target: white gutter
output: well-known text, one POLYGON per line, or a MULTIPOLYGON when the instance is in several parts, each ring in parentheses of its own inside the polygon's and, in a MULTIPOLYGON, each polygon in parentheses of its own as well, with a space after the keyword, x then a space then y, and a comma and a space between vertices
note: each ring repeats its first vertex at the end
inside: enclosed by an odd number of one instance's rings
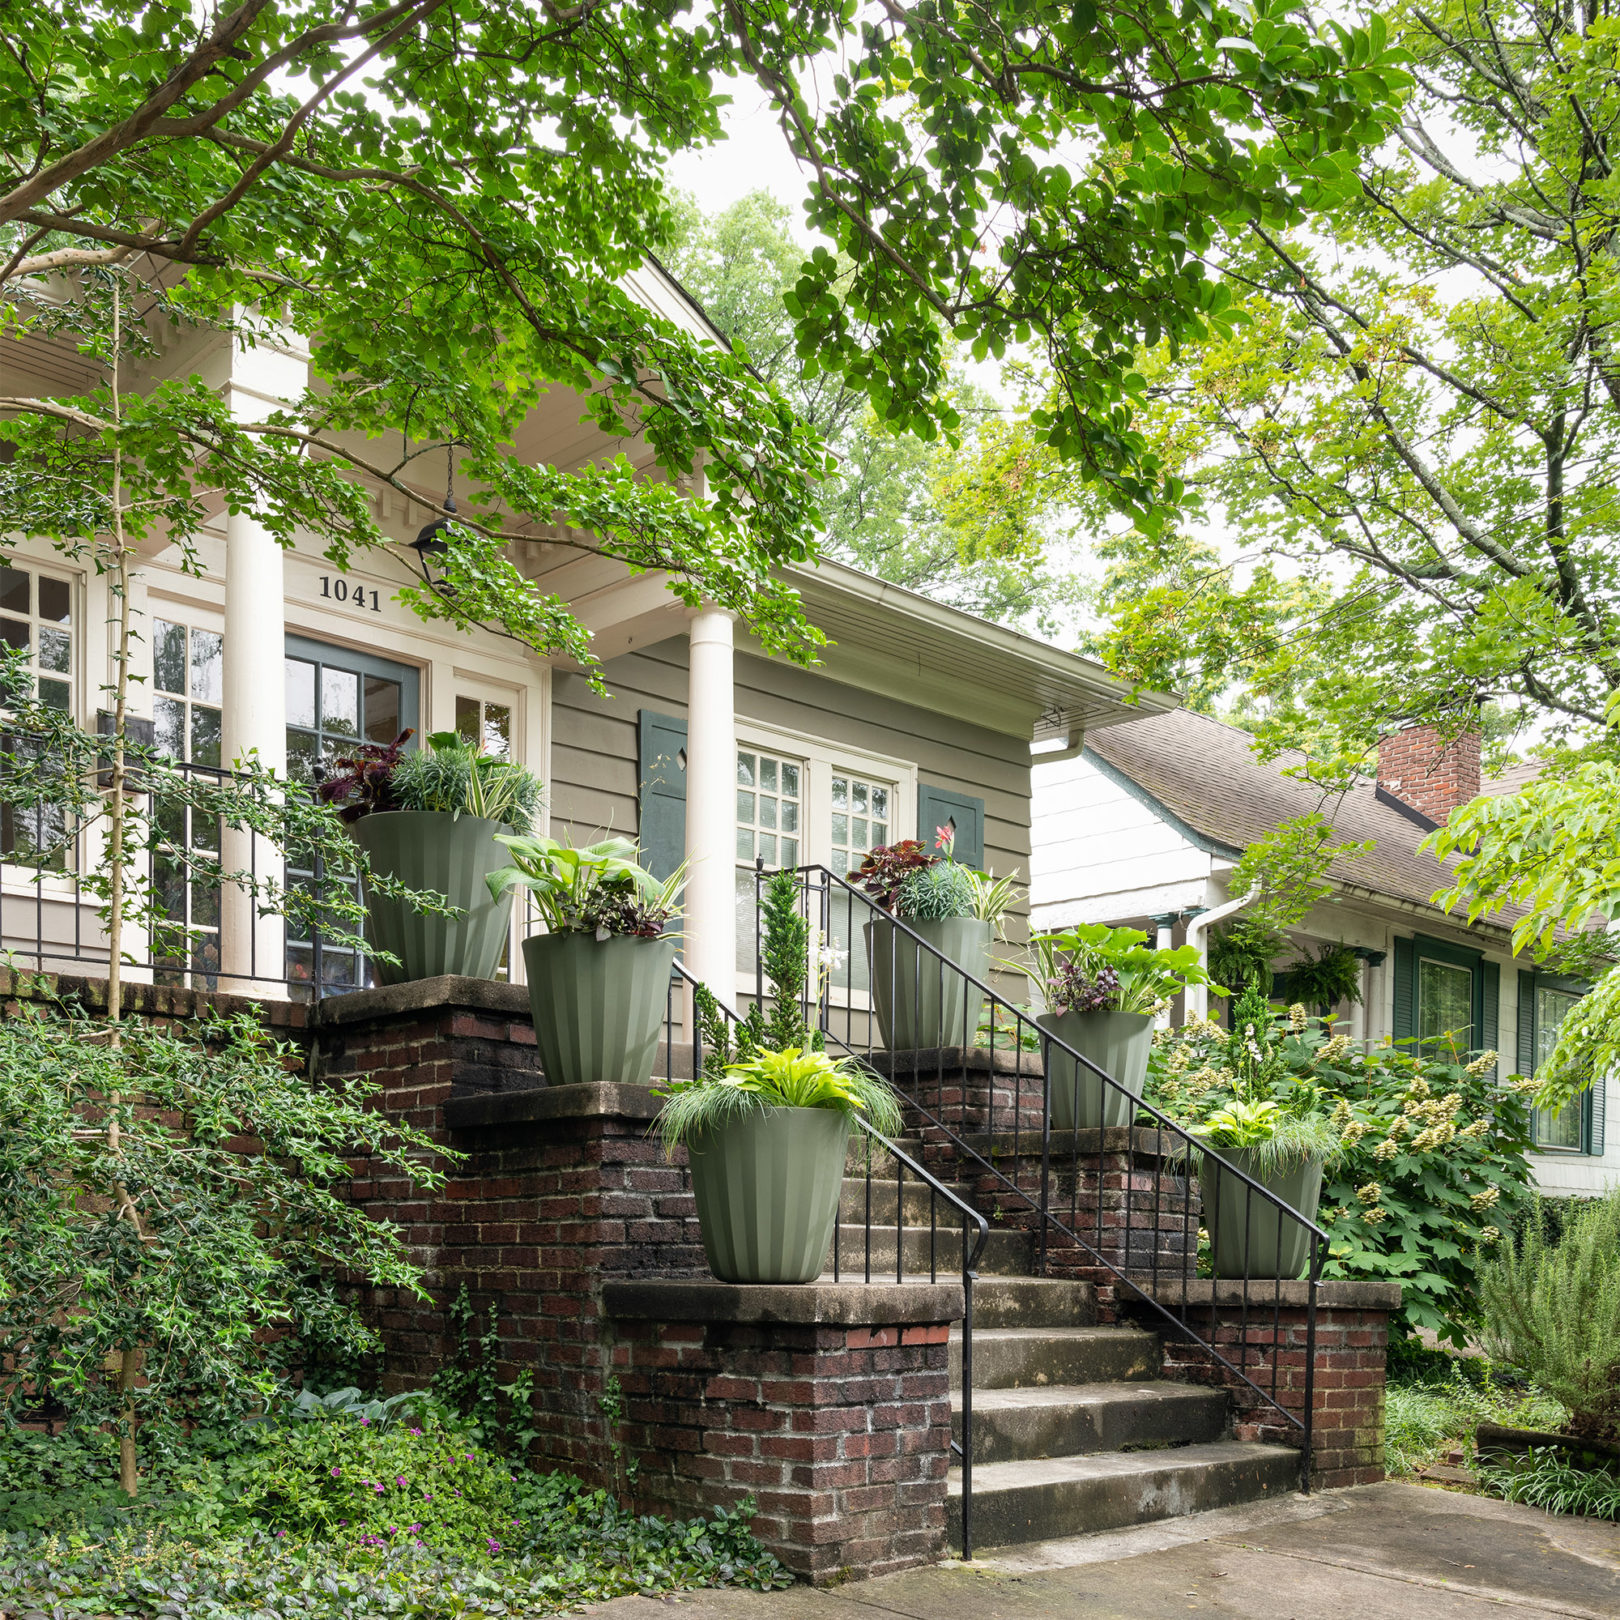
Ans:
MULTIPOLYGON (((1208 932, 1211 927, 1236 913, 1259 897, 1262 888, 1258 883, 1246 893, 1192 919, 1188 922, 1186 943, 1196 948, 1200 967, 1207 975, 1208 965, 1208 932)), ((1185 1024, 1208 1018, 1208 987, 1202 984, 1188 985, 1185 994, 1185 1024)))

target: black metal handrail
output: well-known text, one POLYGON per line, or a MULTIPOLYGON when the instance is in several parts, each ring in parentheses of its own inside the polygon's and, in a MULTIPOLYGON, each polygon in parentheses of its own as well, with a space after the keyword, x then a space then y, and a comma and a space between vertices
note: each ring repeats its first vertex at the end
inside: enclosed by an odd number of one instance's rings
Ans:
POLYGON ((883 1072, 942 1146, 1002 1195, 1022 1201, 1037 1218, 1039 1273, 1048 1271, 1050 1238, 1064 1239, 1166 1326, 1196 1345, 1300 1433, 1300 1489, 1310 1489, 1315 1374, 1316 1302, 1328 1239, 1320 1227, 1118 1081, 841 876, 818 864, 797 868, 805 916, 820 924, 822 940, 849 950, 842 986, 835 970, 820 983, 815 1020, 832 1045, 883 1072), (1198 1276, 1198 1233, 1186 1187, 1167 1210, 1165 1175, 1155 1175, 1141 1188, 1132 1170, 1141 1129, 1152 1134, 1151 1152, 1188 1165, 1207 1156, 1243 1188, 1242 1276, 1209 1282, 1207 1325, 1190 1320, 1192 1309, 1206 1310, 1198 1276), (1122 1226, 1106 1219, 1108 1132, 1089 1128, 1053 1129, 1051 1108, 1054 1057, 1121 1098, 1125 1122, 1122 1226), (905 938, 917 964, 907 991, 914 1028, 952 1018, 933 1047, 889 1048, 878 1042, 878 1004, 886 987, 891 1019, 903 1015, 901 951, 888 950, 887 981, 858 983, 856 916, 905 938), (1283 1256, 1293 1233, 1308 1247, 1302 1411, 1282 1399, 1283 1256), (982 1037, 980 1020, 970 1015, 978 997, 990 1013, 984 1097, 971 1099, 966 1081, 982 1037), (1039 1139, 1038 1184, 1028 1186, 1017 1177, 1020 1156, 1039 1139), (1088 1160, 1092 1166, 1096 1220, 1082 1220, 1081 1185, 1088 1160), (1254 1246, 1257 1207, 1275 1229, 1275 1247, 1268 1252, 1254 1246), (1003 1135, 1011 1134, 1012 1176, 996 1161, 1005 1156, 997 1138, 998 1115, 1003 1135), (998 1054, 1009 1036, 1011 1062, 1005 1075, 998 1072, 998 1054), (960 985, 960 1011, 950 1015, 947 986, 960 985), (1249 1333, 1270 1315, 1271 1333, 1252 1344, 1249 1333), (1235 1310, 1223 1296, 1222 1283, 1240 1283, 1235 1310), (896 1051, 910 1056, 909 1077, 901 1085, 896 1051), (1132 1265, 1139 1239, 1146 1239, 1146 1264, 1132 1265), (1111 1232, 1121 1258, 1117 1263, 1104 1248, 1111 1232), (1038 1066, 1024 1066, 1025 1051, 1041 1054, 1038 1066), (930 1066, 936 1082, 932 1097, 925 1082, 930 1066))
MULTIPOLYGON (((873 1187, 874 1147, 891 1156, 895 1166, 894 1282, 906 1281, 906 1171, 928 1192, 927 1276, 930 1282, 938 1282, 942 1255, 941 1202, 960 1219, 960 1271, 964 1301, 961 1335, 962 1359, 962 1441, 951 1440, 951 1451, 962 1459, 961 1515, 963 1558, 972 1556, 972 1378, 973 1288, 979 1260, 989 1233, 989 1220, 898 1145, 857 1115, 854 1122, 864 1137, 863 1251, 859 1274, 863 1284, 873 1283, 873 1187)), ((665 1012, 665 1065, 667 1078, 701 1078, 704 1066, 702 1033, 695 1015, 683 1021, 680 1001, 702 985, 678 960, 671 977, 665 1012), (678 1028, 686 1021, 690 1028, 686 1077, 677 1075, 678 1028)), ((831 1261, 833 1282, 846 1281, 842 1239, 843 1213, 841 1206, 834 1227, 831 1261)), ((739 1027, 744 1020, 721 997, 714 996, 715 1005, 728 1024, 739 1027)), ((887 1281, 887 1267, 879 1280, 887 1281)))

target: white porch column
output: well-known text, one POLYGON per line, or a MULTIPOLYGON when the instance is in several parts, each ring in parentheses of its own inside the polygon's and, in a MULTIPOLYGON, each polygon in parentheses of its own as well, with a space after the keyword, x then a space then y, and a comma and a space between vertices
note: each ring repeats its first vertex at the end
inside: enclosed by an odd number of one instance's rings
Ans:
POLYGON ((687 970, 707 985, 723 1002, 733 1002, 737 943, 734 886, 736 759, 733 616, 727 611, 706 608, 693 613, 690 624, 685 849, 689 866, 685 888, 683 958, 687 970))
MULTIPOLYGON (((227 764, 256 750, 261 764, 283 774, 286 768, 285 623, 282 547, 248 514, 232 514, 227 521, 223 669, 222 756, 227 764)), ((285 931, 280 917, 258 918, 250 894, 228 884, 221 901, 221 968, 228 978, 221 988, 264 994, 285 994, 285 931)), ((249 870, 280 883, 283 877, 280 852, 244 831, 225 831, 223 857, 225 871, 249 870)))
MULTIPOLYGON (((1155 931, 1155 949, 1168 950, 1173 948, 1174 926, 1177 920, 1176 914, 1163 914, 1151 918, 1155 931)), ((1172 1028, 1175 998, 1171 997, 1155 1017, 1155 1027, 1162 1029, 1172 1028)))

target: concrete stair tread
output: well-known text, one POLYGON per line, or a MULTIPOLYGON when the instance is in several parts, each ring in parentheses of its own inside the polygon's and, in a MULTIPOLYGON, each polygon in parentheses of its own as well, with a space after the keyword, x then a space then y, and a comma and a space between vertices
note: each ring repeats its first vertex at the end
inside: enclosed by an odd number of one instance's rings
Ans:
MULTIPOLYGON (((976 1463, 973 1472, 975 1499, 995 1493, 1074 1481, 1079 1482, 1155 1474, 1164 1471, 1190 1471, 1250 1461, 1268 1464, 1284 1461, 1297 1473, 1299 1454, 1291 1448, 1257 1442, 1220 1440, 1190 1445, 982 1464, 976 1463)), ((960 1496, 960 1465, 950 1471, 950 1494, 960 1496)))
MULTIPOLYGON (((1146 1402, 1203 1405, 1215 1400, 1225 1405, 1226 1398, 1223 1392, 1164 1380, 1143 1380, 1124 1382, 1112 1381, 1073 1385, 1050 1385, 1021 1388, 975 1389, 973 1393, 974 1417, 990 1412, 1016 1410, 1036 1406, 1059 1407, 1085 1405, 1103 1405, 1118 1402, 1146 1402)), ((953 1411, 961 1410, 962 1392, 954 1389, 950 1394, 953 1411)))
MULTIPOLYGON (((1123 1342, 1127 1340, 1148 1341, 1158 1337, 1150 1330, 1116 1326, 1079 1324, 1060 1326, 986 1327, 975 1326, 973 1334, 975 1345, 992 1341, 1004 1343, 1070 1340, 1123 1342)), ((960 1341, 961 1327, 951 1327, 951 1339, 960 1341)))

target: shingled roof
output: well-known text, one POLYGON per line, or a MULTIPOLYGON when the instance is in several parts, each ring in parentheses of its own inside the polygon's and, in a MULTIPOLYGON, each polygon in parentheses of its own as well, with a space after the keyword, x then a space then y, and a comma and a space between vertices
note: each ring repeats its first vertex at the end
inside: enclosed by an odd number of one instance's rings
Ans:
POLYGON ((1449 866, 1416 848, 1433 824, 1367 779, 1341 797, 1323 802, 1318 790, 1283 773, 1305 756, 1291 752, 1268 764, 1258 759, 1248 733, 1184 708, 1094 733, 1086 742, 1085 757, 1178 824, 1182 832, 1210 852, 1232 858, 1285 820, 1320 808, 1342 840, 1373 840, 1374 847, 1366 856, 1335 859, 1327 875, 1338 885, 1423 906, 1441 916, 1431 897, 1450 882, 1449 866))

